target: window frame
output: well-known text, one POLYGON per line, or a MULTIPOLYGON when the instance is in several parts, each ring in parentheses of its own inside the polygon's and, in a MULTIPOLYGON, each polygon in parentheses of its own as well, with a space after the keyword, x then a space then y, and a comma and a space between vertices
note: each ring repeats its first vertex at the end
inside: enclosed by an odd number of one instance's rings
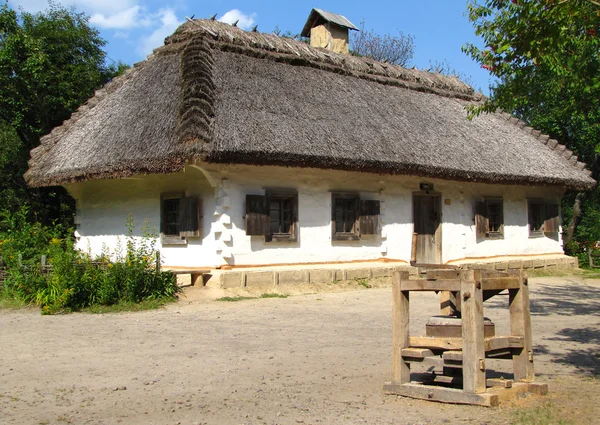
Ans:
POLYGON ((298 238, 298 234, 297 230, 298 226, 298 194, 297 190, 287 189, 266 189, 265 194, 267 201, 269 212, 269 224, 267 228, 267 232, 265 235, 265 242, 296 242, 298 238), (291 201, 291 216, 290 233, 271 233, 271 200, 273 199, 286 200, 286 199, 291 201))
POLYGON ((545 202, 541 199, 527 199, 527 219, 529 238, 535 238, 544 237, 545 207, 545 202), (532 213, 534 208, 538 209, 540 225, 538 230, 532 229, 532 213))
POLYGON ((197 196, 185 196, 185 192, 168 192, 160 194, 160 233, 161 245, 187 245, 188 238, 201 237, 202 221, 202 205, 201 198, 197 196), (166 229, 169 224, 165 221, 167 212, 165 206, 166 201, 178 200, 177 216, 178 214, 177 227, 178 232, 172 234, 166 233, 166 229), (188 221, 193 226, 188 229, 181 229, 184 227, 184 221, 188 221), (187 211, 191 206, 195 210, 187 211), (186 218, 186 213, 191 215, 186 218))
POLYGON ((298 192, 294 189, 265 189, 265 195, 260 195, 246 194, 246 213, 244 217, 246 234, 250 236, 263 236, 266 242, 297 242, 299 229, 298 222, 298 192), (291 224, 289 233, 271 233, 271 199, 287 199, 292 202, 291 209, 291 224))
POLYGON ((368 199, 367 200, 361 199, 359 193, 351 192, 331 192, 331 221, 332 241, 355 241, 360 240, 366 236, 381 236, 381 201, 368 199), (336 208, 338 199, 344 201, 353 208, 354 219, 351 231, 347 231, 337 232, 336 208))
POLYGON ((476 204, 475 220, 476 230, 476 235, 478 240, 499 240, 504 239, 504 203, 502 197, 486 197, 483 201, 476 204), (500 216, 499 231, 490 231, 490 205, 500 205, 500 211, 499 218, 500 216))
POLYGON ((337 241, 349 241, 360 240, 359 222, 360 212, 360 197, 358 193, 338 192, 331 192, 331 216, 332 240, 337 241), (353 207, 354 221, 351 231, 347 231, 337 232, 336 208, 338 200, 345 202, 353 207))

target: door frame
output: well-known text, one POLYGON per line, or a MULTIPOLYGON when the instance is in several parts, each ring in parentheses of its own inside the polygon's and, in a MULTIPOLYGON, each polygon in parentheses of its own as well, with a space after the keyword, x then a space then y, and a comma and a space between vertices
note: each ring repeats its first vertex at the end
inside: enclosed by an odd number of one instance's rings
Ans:
POLYGON ((411 258, 410 265, 418 265, 416 260, 418 239, 415 230, 415 205, 418 197, 437 197, 438 199, 437 203, 438 211, 438 225, 435 232, 435 243, 437 262, 434 264, 442 265, 442 228, 443 220, 442 207, 443 205, 441 192, 431 191, 416 191, 412 193, 412 221, 413 227, 411 251, 411 258))

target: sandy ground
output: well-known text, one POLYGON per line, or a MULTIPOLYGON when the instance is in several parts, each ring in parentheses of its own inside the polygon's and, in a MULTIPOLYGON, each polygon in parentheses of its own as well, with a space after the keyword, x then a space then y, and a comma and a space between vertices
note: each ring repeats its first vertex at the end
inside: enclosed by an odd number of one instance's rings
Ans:
MULTIPOLYGON (((600 423, 600 385, 595 378, 600 371, 600 281, 553 277, 531 279, 533 326, 538 381, 548 382, 551 393, 546 397, 531 396, 494 409, 440 404, 381 394, 382 384, 391 377, 391 289, 383 288, 295 296, 284 299, 260 299, 231 303, 209 300, 216 293, 193 287, 180 302, 158 311, 101 315, 77 314, 42 317, 37 310, 0 311, 0 424, 449 424, 511 424, 515 417, 515 409, 528 410, 551 403, 556 411, 576 424, 600 423)), ((412 333, 424 335, 424 321, 437 311, 436 296, 421 294, 412 298, 412 333)), ((485 303, 486 315, 496 322, 498 335, 508 328, 507 297, 499 296, 485 303)), ((510 370, 509 362, 499 362, 497 370, 510 370)))

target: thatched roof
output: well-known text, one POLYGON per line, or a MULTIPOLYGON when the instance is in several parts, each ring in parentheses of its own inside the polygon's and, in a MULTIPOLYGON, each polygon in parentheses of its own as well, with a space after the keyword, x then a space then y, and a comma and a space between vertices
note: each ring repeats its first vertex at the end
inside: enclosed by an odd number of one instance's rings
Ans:
POLYGON ((405 174, 456 180, 589 188, 595 183, 575 156, 563 146, 507 115, 484 114, 470 121, 466 116, 465 105, 483 100, 481 96, 456 78, 374 62, 369 59, 331 53, 294 40, 256 32, 250 32, 216 21, 196 20, 183 25, 151 56, 100 90, 67 121, 43 138, 41 146, 33 150, 26 179, 33 186, 58 185, 82 180, 124 177, 142 173, 163 173, 179 171, 191 159, 211 162, 341 169, 386 174, 405 174))

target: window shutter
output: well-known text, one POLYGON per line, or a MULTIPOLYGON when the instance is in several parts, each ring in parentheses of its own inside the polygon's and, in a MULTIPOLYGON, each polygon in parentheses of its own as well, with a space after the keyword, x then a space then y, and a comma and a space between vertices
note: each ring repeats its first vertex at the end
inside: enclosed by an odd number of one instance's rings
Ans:
POLYGON ((487 207, 485 202, 477 202, 476 205, 475 221, 476 231, 476 237, 478 241, 484 239, 488 230, 487 217, 487 207))
POLYGON ((360 200, 360 235, 380 235, 380 200, 360 200))
POLYGON ((545 218, 543 228, 545 236, 551 236, 558 233, 560 224, 559 213, 559 204, 545 204, 545 218))
POLYGON ((268 197, 261 195, 246 195, 246 215, 245 220, 246 234, 253 236, 266 236, 269 228, 269 210, 268 197))
POLYGON ((182 197, 180 200, 180 237, 195 237, 200 236, 200 212, 201 210, 199 197, 182 197))

